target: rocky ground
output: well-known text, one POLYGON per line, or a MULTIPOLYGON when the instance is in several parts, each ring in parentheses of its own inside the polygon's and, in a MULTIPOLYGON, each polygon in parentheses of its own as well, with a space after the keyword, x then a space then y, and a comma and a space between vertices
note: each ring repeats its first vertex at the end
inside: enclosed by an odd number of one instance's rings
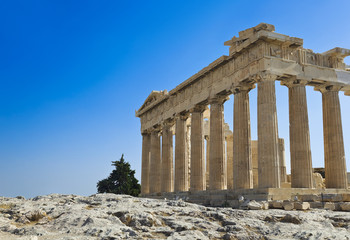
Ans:
POLYGON ((325 210, 289 211, 273 209, 267 210, 240 210, 229 208, 216 208, 187 203, 180 200, 158 200, 142 198, 136 198, 124 195, 104 194, 98 194, 87 197, 72 195, 63 195, 53 194, 46 196, 40 196, 27 200, 22 197, 12 198, 0 197, 0 239, 40 240, 53 239, 78 240, 89 239, 102 239, 106 240, 119 239, 350 239, 350 212, 341 212, 325 210))

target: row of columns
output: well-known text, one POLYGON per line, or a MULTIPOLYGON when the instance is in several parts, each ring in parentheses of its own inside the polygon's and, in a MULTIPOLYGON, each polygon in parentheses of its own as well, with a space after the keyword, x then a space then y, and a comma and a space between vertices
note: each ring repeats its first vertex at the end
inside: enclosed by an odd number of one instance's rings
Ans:
MULTIPOLYGON (((168 120, 161 126, 155 126, 151 133, 147 132, 143 134, 142 157, 142 194, 161 192, 184 191, 197 191, 206 189, 206 173, 204 155, 203 115, 206 106, 200 105, 191 110, 191 173, 189 186, 188 158, 186 158, 186 121, 189 116, 190 112, 178 114, 174 120, 168 120), (170 128, 175 124, 175 175, 173 169, 173 135, 170 128), (160 127, 162 127, 162 159, 160 155, 160 127)), ((233 89, 234 99, 234 122, 232 150, 228 149, 228 155, 233 153, 233 166, 226 166, 224 157, 225 148, 223 127, 224 123, 224 109, 223 105, 227 98, 226 96, 217 96, 209 101, 210 107, 210 131, 209 160, 207 164, 209 168, 209 189, 214 190, 224 189, 227 185, 228 189, 246 189, 253 188, 253 178, 249 100, 249 91, 254 88, 254 84, 241 84, 233 89), (225 181, 233 176, 233 183, 225 181), (226 167, 228 171, 226 176, 226 167)), ((261 75, 256 79, 258 90, 258 188, 280 188, 281 176, 286 176, 281 171, 278 148, 279 144, 275 87, 276 75, 261 75)), ((313 188, 312 165, 305 82, 292 78, 282 82, 289 90, 290 151, 291 157, 291 188, 313 188)), ((347 181, 339 99, 338 93, 339 89, 335 87, 325 87, 319 89, 322 94, 325 159, 326 187, 331 188, 347 188, 347 181)))

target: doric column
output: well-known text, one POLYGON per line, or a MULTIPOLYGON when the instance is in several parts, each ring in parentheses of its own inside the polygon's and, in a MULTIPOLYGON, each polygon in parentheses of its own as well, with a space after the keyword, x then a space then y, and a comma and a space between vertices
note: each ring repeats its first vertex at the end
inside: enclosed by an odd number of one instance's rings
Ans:
POLYGON ((148 132, 144 132, 143 134, 142 132, 142 162, 141 181, 141 194, 148 194, 149 192, 149 184, 150 164, 150 135, 148 132))
POLYGON ((258 112, 258 163, 259 173, 258 180, 259 188, 280 188, 279 160, 278 151, 278 135, 277 114, 276 107, 275 84, 276 76, 269 74, 263 74, 258 76, 258 100, 257 104, 258 112))
POLYGON ((206 141, 206 161, 205 159, 206 163, 206 175, 205 173, 206 181, 206 189, 210 189, 209 184, 209 166, 210 162, 209 157, 210 153, 209 155, 210 149, 210 140, 209 135, 205 135, 204 137, 206 141))
POLYGON ((250 118, 249 91, 255 86, 250 84, 251 85, 244 85, 236 87, 233 91, 234 95, 234 117, 233 140, 233 189, 248 189, 253 188, 252 158, 251 147, 251 137, 250 118))
POLYGON ((284 140, 283 138, 279 138, 278 143, 279 141, 279 156, 280 172, 280 176, 281 182, 287 182, 286 164, 285 155, 285 147, 284 140))
POLYGON ((188 117, 188 116, 187 112, 186 114, 179 114, 176 116, 175 141, 175 191, 188 191, 188 164, 185 151, 186 151, 186 121, 188 117))
POLYGON ((151 133, 151 148, 150 153, 151 151, 150 158, 150 172, 149 187, 150 193, 156 193, 160 192, 161 188, 161 182, 160 184, 161 176, 161 172, 160 174, 161 169, 161 165, 160 146, 160 142, 159 129, 154 129, 151 133))
POLYGON ((233 189, 233 135, 231 134, 226 136, 226 140, 227 158, 227 189, 233 189))
POLYGON ((206 189, 205 174, 205 162, 203 150, 204 143, 203 126, 203 111, 207 108, 203 105, 195 107, 192 111, 191 124, 191 171, 190 191, 201 191, 206 189))
POLYGON ((209 182, 210 190, 219 190, 224 189, 225 185, 225 173, 224 150, 224 139, 223 122, 224 124, 223 114, 224 108, 223 104, 227 98, 219 97, 215 98, 211 99, 210 104, 211 104, 210 109, 210 146, 209 159, 210 163, 209 168, 209 182))
POLYGON ((168 119, 170 120, 166 120, 163 124, 162 137, 162 169, 161 174, 162 178, 161 183, 161 191, 164 192, 172 192, 173 190, 173 134, 171 128, 174 124, 174 120, 172 119, 168 119))
POLYGON ((291 79, 291 80, 281 83, 289 88, 289 114, 290 146, 291 168, 291 188, 313 188, 312 167, 312 163, 310 143, 309 125, 307 108, 307 104, 305 82, 295 79, 291 79))
POLYGON ((346 189, 348 184, 347 183, 347 177, 345 156, 343 138, 340 104, 338 90, 339 92, 340 88, 335 86, 330 86, 319 89, 322 93, 323 117, 324 145, 325 166, 326 188, 333 188, 346 189))

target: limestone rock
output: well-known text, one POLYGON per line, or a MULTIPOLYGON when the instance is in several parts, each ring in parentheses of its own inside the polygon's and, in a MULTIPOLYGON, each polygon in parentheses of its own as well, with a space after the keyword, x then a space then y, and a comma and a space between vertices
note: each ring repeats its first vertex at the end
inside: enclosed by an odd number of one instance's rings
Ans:
MULTIPOLYGON (((52 194, 45 196, 40 196, 32 199, 2 198, 0 206, 0 239, 13 240, 26 240, 30 239, 43 240, 63 240, 128 239, 265 239, 310 239, 310 236, 315 236, 319 239, 346 239, 350 234, 350 212, 339 212, 320 209, 313 209, 309 211, 293 211, 287 212, 281 209, 275 209, 250 211, 228 208, 222 208, 206 207, 178 200, 161 200, 131 197, 126 195, 104 194, 97 194, 87 197, 72 195, 64 195, 52 194)), ((247 200, 245 204, 247 208, 251 209, 260 205, 262 210, 267 203, 247 200)), ((342 210, 350 209, 349 203, 343 205, 342 210)), ((284 207, 291 202, 283 202, 284 207)))

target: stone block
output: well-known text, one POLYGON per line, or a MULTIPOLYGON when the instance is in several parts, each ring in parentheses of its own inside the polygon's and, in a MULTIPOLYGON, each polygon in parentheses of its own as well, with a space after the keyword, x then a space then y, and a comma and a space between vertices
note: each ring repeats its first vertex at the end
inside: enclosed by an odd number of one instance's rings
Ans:
POLYGON ((342 198, 342 194, 321 194, 321 198, 323 202, 339 202, 343 201, 342 198))
POLYGON ((269 205, 270 207, 271 208, 282 209, 283 207, 283 201, 279 200, 273 200, 275 201, 271 201, 269 205))
POLYGON ((260 210, 262 209, 262 205, 259 203, 253 200, 251 201, 247 204, 248 209, 253 210, 260 210))
POLYGON ((297 210, 306 210, 310 209, 310 203, 306 202, 295 202, 294 204, 294 208, 297 210))
POLYGON ((348 193, 344 193, 346 194, 342 194, 342 201, 345 202, 350 202, 350 194, 348 193))
POLYGON ((309 202, 311 208, 313 208, 322 209, 324 205, 324 203, 322 202, 309 202))
POLYGON ((262 209, 264 210, 268 210, 269 208, 269 204, 267 201, 263 201, 259 203, 262 205, 262 209))
POLYGON ((314 202, 321 201, 321 196, 316 194, 304 194, 306 195, 302 195, 298 196, 301 201, 306 202, 314 202))
POLYGON ((324 209, 331 210, 332 210, 332 211, 336 209, 335 203, 331 202, 326 202, 324 206, 324 209))
POLYGON ((283 209, 289 211, 293 210, 294 208, 294 202, 288 201, 284 201, 283 204, 283 209))
POLYGON ((281 184, 281 188, 291 188, 291 183, 289 182, 282 182, 281 184))
POLYGON ((340 203, 340 207, 342 211, 350 211, 350 202, 342 202, 344 203, 340 203))

